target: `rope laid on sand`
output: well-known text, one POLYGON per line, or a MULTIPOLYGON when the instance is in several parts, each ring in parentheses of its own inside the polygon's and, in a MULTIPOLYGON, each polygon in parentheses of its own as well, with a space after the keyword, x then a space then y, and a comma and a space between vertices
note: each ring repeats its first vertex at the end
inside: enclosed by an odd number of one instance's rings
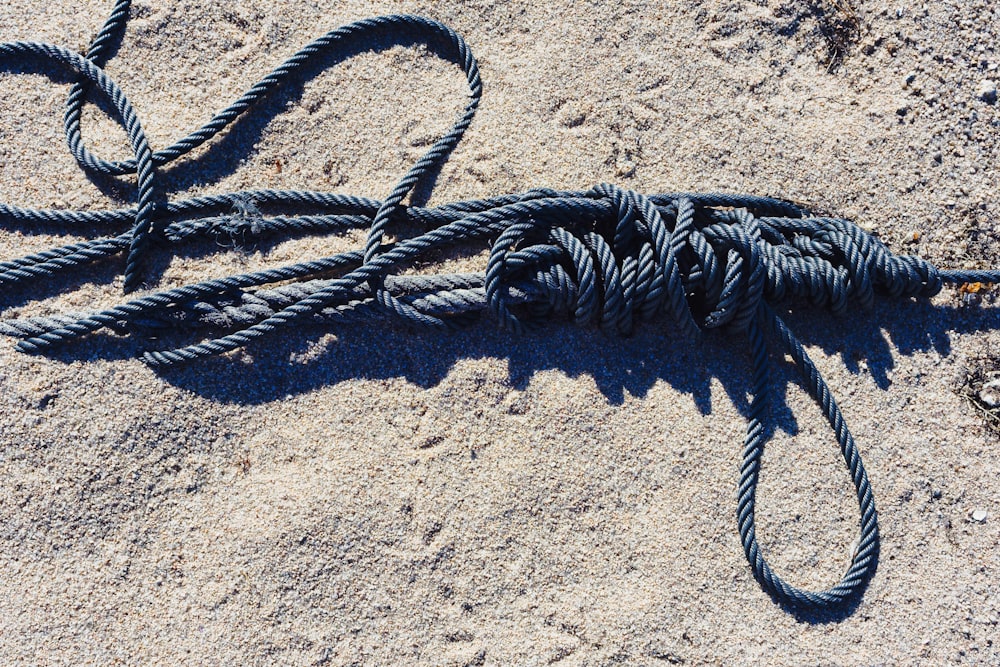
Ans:
POLYGON ((144 352, 143 359, 152 366, 169 366, 231 351, 296 323, 398 322, 444 330, 467 325, 484 312, 515 333, 557 316, 627 336, 637 323, 666 315, 685 339, 722 326, 747 332, 752 360, 752 396, 738 492, 738 530, 755 578, 779 603, 810 610, 833 609, 858 597, 876 570, 879 544, 876 508, 860 454, 828 387, 799 342, 771 306, 787 300, 803 300, 839 313, 854 304, 869 308, 877 292, 896 297, 930 297, 946 283, 1000 282, 1000 271, 940 271, 919 257, 894 255, 881 242, 850 221, 812 216, 795 204, 767 197, 683 193, 648 196, 609 185, 571 192, 545 189, 430 208, 403 205, 418 182, 443 164, 472 121, 483 91, 477 64, 464 40, 444 24, 418 16, 394 15, 363 20, 334 30, 307 45, 201 128, 162 151, 151 151, 136 111, 120 88, 101 69, 126 29, 130 0, 119 0, 85 56, 59 46, 29 42, 0 43, 0 68, 46 72, 53 66, 78 75, 67 101, 65 121, 67 144, 81 167, 91 173, 137 176, 137 206, 109 211, 38 210, 0 204, 0 221, 22 225, 49 225, 120 230, 115 234, 59 247, 0 263, 0 287, 43 280, 125 254, 124 292, 140 289, 152 254, 200 239, 236 246, 267 238, 368 229, 364 249, 147 294, 103 311, 3 321, 0 333, 20 338, 21 351, 39 353, 103 329, 130 336, 152 336, 164 330, 211 330, 225 335, 176 349, 144 352), (268 95, 294 78, 308 63, 378 37, 418 41, 463 69, 469 86, 469 101, 452 128, 421 157, 382 201, 323 192, 258 190, 160 203, 156 170, 213 138, 268 95), (790 585, 771 571, 755 536, 755 496, 767 431, 770 363, 766 335, 781 343, 832 427, 856 489, 861 514, 859 543, 845 576, 831 589, 813 593, 790 585), (87 150, 79 126, 82 106, 89 92, 101 93, 113 107, 133 149, 134 160, 106 161, 87 150), (471 274, 399 275, 441 249, 478 251, 485 244, 491 248, 485 271, 471 274), (388 228, 425 230, 387 244, 388 228))

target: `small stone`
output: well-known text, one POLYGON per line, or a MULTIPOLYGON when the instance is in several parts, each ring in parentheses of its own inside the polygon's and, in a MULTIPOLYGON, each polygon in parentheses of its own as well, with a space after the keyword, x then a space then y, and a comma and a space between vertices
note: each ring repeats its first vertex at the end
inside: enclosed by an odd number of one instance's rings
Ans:
POLYGON ((983 101, 989 104, 994 104, 997 100, 997 84, 993 80, 985 79, 979 85, 977 92, 977 96, 983 101))
POLYGON ((994 408, 1000 405, 1000 378, 985 383, 979 393, 979 400, 985 405, 990 408, 994 408))
POLYGON ((942 496, 942 490, 940 489, 933 489, 931 495, 932 498, 936 500, 941 498, 942 496))
POLYGON ((971 517, 972 521, 979 523, 983 523, 986 521, 988 514, 986 510, 981 509, 977 509, 971 513, 971 517))
POLYGON ((625 178, 632 177, 636 171, 636 163, 627 159, 616 162, 616 175, 621 178, 625 178))

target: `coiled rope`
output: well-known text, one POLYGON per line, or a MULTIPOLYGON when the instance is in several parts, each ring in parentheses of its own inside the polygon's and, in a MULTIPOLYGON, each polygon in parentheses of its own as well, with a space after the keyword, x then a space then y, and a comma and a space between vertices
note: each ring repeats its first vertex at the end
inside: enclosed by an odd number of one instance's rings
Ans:
POLYGON ((841 607, 858 597, 876 570, 879 541, 875 503, 859 451, 824 380, 793 333, 771 308, 776 303, 798 299, 840 313, 853 304, 870 307, 877 292, 894 297, 931 297, 946 283, 1000 282, 999 271, 943 271, 917 257, 894 255, 877 239, 847 220, 813 216, 795 204, 767 197, 687 193, 644 195, 605 184, 586 191, 539 190, 430 208, 402 204, 419 180, 444 162, 471 122, 483 93, 477 63, 464 40, 444 24, 418 16, 394 15, 363 20, 327 33, 300 50, 200 128, 165 149, 152 152, 133 104, 101 68, 126 29, 130 0, 119 0, 85 56, 55 45, 29 42, 0 43, 0 68, 70 69, 78 78, 67 99, 65 118, 66 143, 83 170, 108 175, 137 174, 136 206, 108 211, 41 210, 0 204, 0 222, 122 231, 0 263, 0 286, 50 278, 125 254, 124 285, 126 294, 141 287, 150 255, 201 239, 238 245, 266 238, 368 229, 364 249, 150 293, 101 311, 3 321, 0 333, 20 338, 18 349, 36 354, 107 328, 121 335, 152 336, 166 329, 225 333, 179 349, 148 351, 142 357, 151 366, 168 366, 228 352, 302 321, 339 324, 391 321, 443 330, 464 326, 485 312, 513 333, 558 316, 627 336, 638 322, 667 316, 687 339, 723 325, 747 333, 752 363, 750 415, 743 451, 737 509, 739 533, 755 578, 780 604, 819 612, 841 607), (326 59, 339 46, 385 37, 417 39, 462 69, 467 79, 470 99, 452 128, 419 159, 382 201, 325 192, 258 190, 159 203, 156 170, 208 141, 314 61, 326 59), (770 358, 766 342, 768 335, 787 353, 833 429, 856 490, 861 515, 859 544, 841 581, 825 591, 811 592, 788 584, 770 569, 755 534, 755 497, 767 432, 770 358), (87 150, 80 129, 81 108, 90 92, 101 94, 113 106, 133 148, 134 160, 106 161, 87 150), (400 275, 434 250, 483 247, 491 247, 485 271, 471 274, 400 275), (387 244, 388 227, 407 223, 425 231, 387 244))

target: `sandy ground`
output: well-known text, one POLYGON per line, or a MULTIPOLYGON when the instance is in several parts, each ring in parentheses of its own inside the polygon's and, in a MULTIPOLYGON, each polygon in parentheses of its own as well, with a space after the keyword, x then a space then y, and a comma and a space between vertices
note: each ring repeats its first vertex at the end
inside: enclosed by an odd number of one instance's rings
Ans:
MULTIPOLYGON (((446 337, 393 330, 297 331, 239 354, 158 375, 133 358, 143 344, 102 338, 47 359, 0 349, 0 661, 4 664, 572 665, 771 664, 779 665, 998 664, 1000 655, 1000 443, 960 394, 965 378, 1000 367, 1000 317, 945 291, 930 304, 880 301, 874 310, 839 318, 802 308, 788 317, 824 372, 861 447, 878 502, 883 538, 879 570, 858 608, 834 621, 792 616, 754 583, 736 535, 735 494, 749 383, 746 344, 739 336, 716 335, 696 346, 675 340, 670 325, 648 326, 628 341, 558 323, 538 334, 513 339, 489 323, 446 337)), ((431 204, 537 187, 584 188, 608 180, 639 191, 726 190, 785 197, 875 229, 890 246, 949 267, 998 266, 1000 108, 978 95, 983 79, 1000 80, 1000 12, 986 0, 914 4, 853 1, 861 32, 839 63, 830 61, 828 32, 845 3, 761 0, 607 3, 462 1, 454 2, 135 2, 127 35, 108 71, 132 98, 156 148, 195 128, 309 39, 352 20, 401 9, 441 19, 465 36, 481 63, 486 92, 480 113, 438 180, 431 204)), ((263 187, 327 189, 380 198, 465 103, 462 73, 421 50, 398 47, 335 65, 277 106, 163 175, 172 197, 263 187)), ((772 563, 795 584, 821 588, 838 579, 858 524, 851 486, 819 411, 794 382, 783 389, 760 488, 760 535, 772 563)), ((133 189, 88 181, 65 149, 60 131, 66 79, 0 74, 0 200, 33 207, 107 208, 128 200, 133 189)), ((83 50, 111 7, 107 0, 9 0, 0 5, 0 40, 36 39, 83 50)), ((251 252, 184 256, 169 262, 161 287, 355 246, 354 236, 290 242, 251 252)), ((79 281, 4 293, 5 316, 91 308, 120 301, 118 264, 79 281)), ((103 156, 125 156, 122 132, 90 106, 84 121, 86 139, 103 156)), ((13 257, 69 239, 44 230, 0 230, 0 257, 13 257)))

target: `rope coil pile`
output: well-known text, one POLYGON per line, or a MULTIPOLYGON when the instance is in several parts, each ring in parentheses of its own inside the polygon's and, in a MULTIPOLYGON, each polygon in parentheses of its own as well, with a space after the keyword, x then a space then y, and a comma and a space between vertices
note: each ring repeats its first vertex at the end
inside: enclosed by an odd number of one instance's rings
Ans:
POLYGON ((146 351, 142 358, 152 366, 168 366, 229 352, 298 322, 318 322, 333 325, 394 321, 436 329, 464 327, 485 313, 514 333, 559 316, 627 336, 640 321, 669 319, 683 338, 694 339, 709 329, 727 327, 747 333, 752 359, 752 396, 739 485, 737 515, 741 539, 755 578, 779 603, 817 611, 841 607, 859 596, 877 567, 879 540, 875 503, 859 452, 828 387, 802 346, 771 307, 786 300, 801 300, 839 313, 854 305, 870 308, 876 295, 927 298, 937 293, 945 283, 1000 282, 1000 271, 941 271, 919 257, 894 255, 883 243, 850 221, 813 216, 795 204, 771 198, 740 195, 682 193, 647 196, 606 184, 584 191, 539 190, 430 208, 404 205, 417 182, 445 161, 472 121, 483 93, 477 63, 463 39, 442 23, 418 16, 394 15, 364 20, 339 28, 310 43, 201 128, 156 153, 149 146, 138 114, 124 93, 101 68, 126 29, 130 0, 119 0, 85 56, 59 46, 30 42, 0 43, 0 68, 71 69, 78 77, 66 101, 66 143, 83 170, 108 175, 136 174, 136 206, 109 211, 54 211, 0 204, 0 222, 120 231, 0 263, 0 287, 42 280, 124 255, 124 292, 137 291, 149 277, 149 256, 200 240, 237 246, 262 239, 368 230, 363 249, 146 294, 102 311, 0 321, 0 333, 19 338, 18 349, 37 354, 104 329, 123 335, 151 338, 168 329, 222 334, 178 349, 146 351), (382 201, 325 192, 259 190, 162 202, 156 171, 211 139, 317 59, 321 61, 343 45, 384 37, 415 39, 461 67, 469 85, 469 100, 453 127, 420 158, 382 201), (771 571, 755 536, 755 496, 767 431, 770 361, 766 338, 778 340, 831 424, 855 487, 861 515, 859 544, 844 577, 827 591, 811 592, 790 585, 771 571), (106 161, 87 150, 80 129, 81 109, 89 93, 102 94, 113 107, 133 149, 134 160, 106 161), (490 246, 486 269, 480 273, 401 275, 415 263, 442 249, 479 249, 490 246), (403 225, 424 231, 387 244, 386 233, 403 225))

